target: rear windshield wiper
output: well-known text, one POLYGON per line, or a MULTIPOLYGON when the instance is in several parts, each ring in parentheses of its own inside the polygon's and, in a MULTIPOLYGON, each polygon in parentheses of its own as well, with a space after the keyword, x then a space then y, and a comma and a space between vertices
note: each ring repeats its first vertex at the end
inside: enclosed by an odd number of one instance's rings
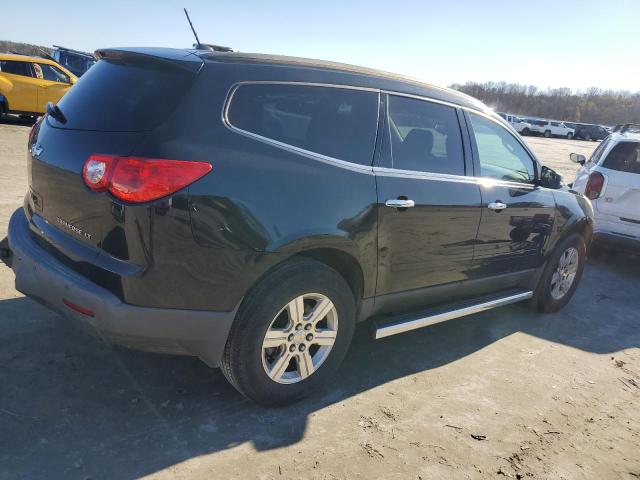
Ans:
POLYGON ((66 118, 59 107, 51 102, 49 102, 48 101, 46 110, 48 115, 49 115, 61 123, 64 124, 67 122, 66 118))

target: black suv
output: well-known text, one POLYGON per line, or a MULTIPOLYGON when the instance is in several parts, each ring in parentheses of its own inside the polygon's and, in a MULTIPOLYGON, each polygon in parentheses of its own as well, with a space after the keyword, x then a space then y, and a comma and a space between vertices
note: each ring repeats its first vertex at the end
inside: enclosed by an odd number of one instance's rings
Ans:
POLYGON ((357 322, 370 319, 376 339, 530 298, 541 311, 556 311, 568 302, 579 282, 592 229, 592 210, 587 199, 561 186, 559 175, 540 164, 512 128, 480 102, 465 95, 382 72, 327 62, 251 54, 157 49, 98 50, 100 60, 32 130, 29 140, 29 188, 23 207, 12 215, 4 256, 15 272, 17 289, 109 340, 126 346, 161 352, 196 355, 213 367, 221 366, 226 377, 240 392, 262 404, 281 405, 300 399, 327 379, 343 359, 357 322))
MULTIPOLYGON (((607 137, 609 133, 606 129, 599 125, 589 124, 575 124, 575 127, 569 127, 571 128, 575 128, 575 133, 573 137, 589 141, 594 140, 602 140, 607 137)), ((568 127, 570 125, 565 123, 568 127)))

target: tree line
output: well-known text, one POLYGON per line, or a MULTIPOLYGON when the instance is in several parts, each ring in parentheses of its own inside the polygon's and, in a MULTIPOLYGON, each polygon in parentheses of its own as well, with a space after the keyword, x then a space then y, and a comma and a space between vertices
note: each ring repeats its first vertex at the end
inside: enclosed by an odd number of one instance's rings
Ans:
POLYGON ((41 56, 43 51, 50 55, 51 52, 51 48, 19 42, 16 42, 4 40, 0 40, 0 53, 16 53, 24 55, 35 56, 41 56))
POLYGON ((464 84, 452 84, 451 88, 475 97, 497 111, 511 113, 522 116, 531 116, 566 121, 607 125, 614 125, 626 123, 640 123, 640 92, 635 92, 590 88, 584 91, 575 92, 568 88, 556 88, 542 89, 532 86, 502 82, 488 82, 484 83, 468 82, 464 84))

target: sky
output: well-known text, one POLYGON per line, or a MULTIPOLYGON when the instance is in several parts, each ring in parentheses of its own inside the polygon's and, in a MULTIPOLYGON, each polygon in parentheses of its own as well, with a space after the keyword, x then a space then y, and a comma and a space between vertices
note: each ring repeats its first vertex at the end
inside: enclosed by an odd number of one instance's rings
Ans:
POLYGON ((591 87, 640 91, 640 62, 637 47, 640 43, 640 0, 438 0, 390 1, 328 0, 311 2, 283 0, 262 1, 254 0, 184 0, 180 2, 141 0, 30 1, 0 0, 3 16, 0 39, 50 46, 54 44, 89 51, 104 47, 143 46, 190 47, 194 40, 181 8, 186 6, 202 42, 225 45, 239 51, 291 55, 350 63, 411 76, 433 84, 445 86, 470 81, 504 81, 545 87, 568 87, 575 90, 591 87))

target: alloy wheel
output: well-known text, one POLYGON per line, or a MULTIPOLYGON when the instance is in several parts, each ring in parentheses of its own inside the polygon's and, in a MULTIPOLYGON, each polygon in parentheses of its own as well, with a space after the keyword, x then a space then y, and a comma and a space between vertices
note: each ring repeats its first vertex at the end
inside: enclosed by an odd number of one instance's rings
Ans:
POLYGON ((579 258, 578 250, 574 247, 570 247, 564 251, 560 257, 556 271, 553 274, 551 280, 551 295, 556 300, 562 299, 570 289, 574 282, 578 269, 580 259, 579 258))
POLYGON ((337 338, 338 328, 338 314, 333 302, 325 295, 317 293, 308 293, 299 296, 289 302, 274 318, 267 329, 262 345, 262 361, 265 372, 273 381, 283 384, 291 384, 299 382, 311 376, 327 359, 337 338))

